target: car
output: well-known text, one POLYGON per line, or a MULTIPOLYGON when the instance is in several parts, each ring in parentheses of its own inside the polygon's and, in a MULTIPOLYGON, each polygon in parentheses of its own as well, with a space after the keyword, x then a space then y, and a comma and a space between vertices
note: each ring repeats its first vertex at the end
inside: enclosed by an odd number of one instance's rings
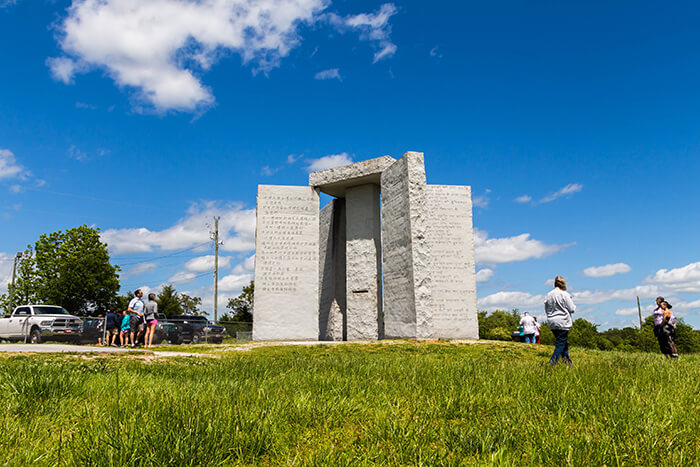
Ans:
POLYGON ((167 319, 169 322, 177 324, 179 329, 181 342, 197 344, 202 342, 221 343, 226 335, 226 329, 222 326, 217 325, 211 322, 205 316, 187 315, 177 315, 167 319))
POLYGON ((0 339, 15 341, 23 340, 32 343, 40 343, 46 339, 75 342, 79 340, 83 330, 83 321, 76 316, 72 315, 62 307, 51 305, 23 305, 16 307, 11 315, 0 318, 0 339))
POLYGON ((180 332, 180 330, 177 324, 169 321, 164 314, 160 313, 157 316, 158 325, 157 323, 153 339, 153 344, 159 344, 165 342, 172 344, 178 344, 182 343, 180 332))

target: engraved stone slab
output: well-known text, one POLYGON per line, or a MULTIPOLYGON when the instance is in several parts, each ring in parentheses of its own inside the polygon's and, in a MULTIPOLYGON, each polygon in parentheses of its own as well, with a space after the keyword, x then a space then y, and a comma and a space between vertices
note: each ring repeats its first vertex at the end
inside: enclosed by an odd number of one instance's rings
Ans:
POLYGON ((379 185, 367 184, 348 188, 345 193, 347 237, 346 250, 347 297, 347 340, 376 340, 382 337, 382 298, 381 275, 381 235, 380 192, 379 185))
POLYGON ((345 249, 346 244, 345 235, 345 201, 341 199, 334 199, 320 211, 320 252, 319 256, 320 278, 319 340, 339 341, 346 340, 346 288, 345 249))
POLYGON ((319 194, 313 187, 303 187, 260 185, 258 189, 257 210, 253 340, 317 340, 319 335, 318 309, 319 305, 319 194))
POLYGON ((425 192, 426 182, 423 153, 407 152, 402 158, 383 172, 381 177, 384 298, 384 314, 385 336, 389 338, 427 338, 431 336, 430 325, 432 316, 429 268, 429 253, 426 238, 426 225, 425 192))
POLYGON ((345 190, 349 187, 372 183, 379 185, 382 171, 389 167, 396 161, 393 157, 387 156, 367 160, 334 168, 313 172, 309 174, 309 185, 318 188, 324 193, 337 197, 345 197, 345 190))
POLYGON ((426 204, 428 216, 427 241, 430 253, 430 272, 433 314, 432 312, 431 333, 433 338, 469 338, 478 339, 478 328, 472 212, 471 189, 467 186, 426 185, 426 204))

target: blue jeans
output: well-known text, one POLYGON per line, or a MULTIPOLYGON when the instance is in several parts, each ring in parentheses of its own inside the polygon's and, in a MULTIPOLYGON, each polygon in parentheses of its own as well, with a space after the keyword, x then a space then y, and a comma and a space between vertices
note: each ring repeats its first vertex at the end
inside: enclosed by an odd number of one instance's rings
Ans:
POLYGON ((534 344, 535 342, 535 335, 533 334, 525 334, 524 337, 524 342, 530 344, 534 344))
POLYGON ((555 339, 555 347, 549 363, 553 365, 559 362, 560 357, 565 364, 571 364, 571 360, 569 356, 569 352, 568 339, 569 330, 558 330, 552 329, 555 339))

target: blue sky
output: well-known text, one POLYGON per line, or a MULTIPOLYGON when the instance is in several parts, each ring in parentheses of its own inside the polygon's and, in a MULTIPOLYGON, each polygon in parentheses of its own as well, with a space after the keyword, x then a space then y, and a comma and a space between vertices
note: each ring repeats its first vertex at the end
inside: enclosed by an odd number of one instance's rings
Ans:
POLYGON ((212 302, 211 246, 207 226, 215 215, 222 216, 221 306, 252 278, 255 197, 258 184, 306 185, 309 169, 414 150, 425 153, 428 183, 471 185, 475 201, 479 309, 512 308, 538 310, 555 274, 567 277, 581 316, 605 327, 634 324, 637 294, 647 312, 655 296, 664 294, 688 323, 700 328, 700 223, 695 206, 700 199, 700 104, 699 7, 693 2, 588 2, 580 5, 546 2, 395 2, 296 0, 223 1, 127 0, 0 0, 0 277, 3 291, 10 275, 11 257, 42 234, 83 224, 99 226, 122 273, 123 290, 174 283, 178 290, 201 296, 208 310, 212 302))

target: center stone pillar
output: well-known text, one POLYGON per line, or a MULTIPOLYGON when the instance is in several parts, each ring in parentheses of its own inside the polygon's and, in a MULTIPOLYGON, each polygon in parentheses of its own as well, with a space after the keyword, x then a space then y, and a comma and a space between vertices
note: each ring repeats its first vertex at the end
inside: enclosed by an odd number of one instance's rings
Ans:
POLYGON ((347 308, 346 314, 347 340, 375 340, 383 337, 381 270, 381 226, 380 187, 375 184, 364 184, 347 188, 345 193, 346 213, 346 278, 347 308))

